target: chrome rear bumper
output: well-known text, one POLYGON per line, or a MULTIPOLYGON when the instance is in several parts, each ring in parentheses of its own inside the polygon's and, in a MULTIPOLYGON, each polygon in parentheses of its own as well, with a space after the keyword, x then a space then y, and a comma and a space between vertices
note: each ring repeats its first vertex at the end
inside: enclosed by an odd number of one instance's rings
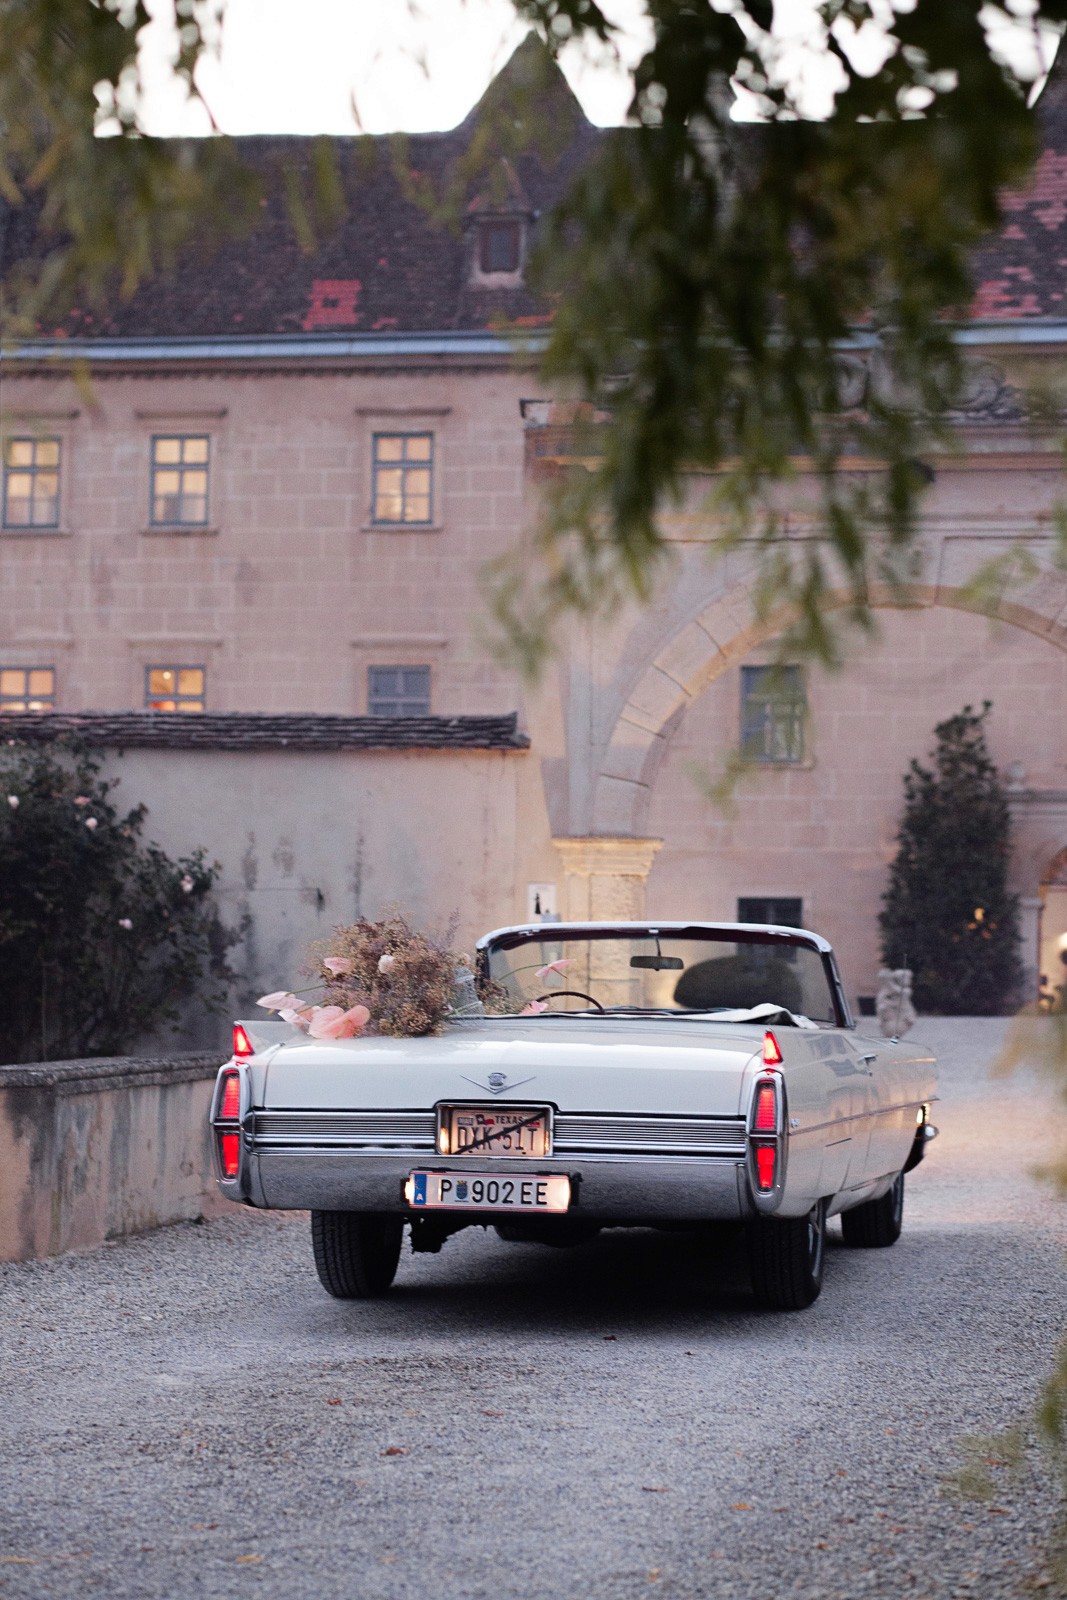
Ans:
MULTIPOLYGON (((636 1224, 645 1222, 739 1220, 752 1214, 744 1161, 734 1156, 653 1156, 596 1154, 531 1160, 492 1159, 493 1173, 565 1173, 573 1178, 573 1213, 590 1220, 636 1224)), ((280 1209, 347 1210, 409 1214, 402 1187, 413 1169, 470 1173, 472 1161, 450 1161, 424 1150, 344 1151, 329 1148, 267 1149, 245 1148, 240 1189, 223 1182, 223 1192, 257 1206, 280 1209)))

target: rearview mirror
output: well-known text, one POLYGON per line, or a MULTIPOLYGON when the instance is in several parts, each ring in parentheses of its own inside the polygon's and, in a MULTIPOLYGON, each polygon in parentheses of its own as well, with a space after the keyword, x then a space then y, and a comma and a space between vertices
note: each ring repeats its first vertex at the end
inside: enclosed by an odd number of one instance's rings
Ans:
POLYGON ((659 971, 667 970, 672 971, 684 971, 684 962, 682 958, 659 955, 644 956, 636 955, 630 958, 630 966, 637 969, 659 971))

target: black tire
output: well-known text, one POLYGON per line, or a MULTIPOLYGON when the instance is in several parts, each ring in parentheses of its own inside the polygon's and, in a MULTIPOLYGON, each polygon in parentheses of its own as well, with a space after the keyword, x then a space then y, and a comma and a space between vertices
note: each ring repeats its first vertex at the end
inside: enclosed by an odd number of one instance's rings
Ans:
POLYGON ((311 1227, 315 1265, 320 1281, 329 1294, 340 1299, 365 1299, 386 1293, 395 1278, 401 1249, 404 1217, 389 1214, 321 1211, 311 1211, 311 1227))
POLYGON ((904 1173, 901 1172, 885 1195, 841 1213, 841 1225, 844 1244, 852 1248, 886 1248, 894 1245, 901 1235, 904 1198, 904 1173))
POLYGON ((753 1293, 758 1305, 770 1310, 791 1311, 805 1309, 817 1299, 822 1287, 825 1254, 826 1202, 820 1200, 806 1217, 792 1219, 759 1216, 747 1225, 747 1249, 753 1293))

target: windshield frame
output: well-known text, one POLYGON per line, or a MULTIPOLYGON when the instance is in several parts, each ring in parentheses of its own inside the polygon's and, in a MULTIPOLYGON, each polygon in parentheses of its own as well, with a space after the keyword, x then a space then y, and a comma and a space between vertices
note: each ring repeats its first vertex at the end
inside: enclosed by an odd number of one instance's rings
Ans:
MULTIPOLYGON (((722 942, 787 945, 814 950, 821 957, 836 1018, 829 1026, 854 1029, 854 1023, 831 945, 821 936, 809 930, 771 925, 716 922, 645 921, 615 922, 572 922, 552 921, 498 928, 480 938, 475 948, 478 976, 488 976, 490 956, 496 951, 514 950, 534 941, 568 939, 585 940, 644 937, 654 939, 658 936, 722 942)), ((715 1014, 692 1011, 642 1011, 633 1014, 677 1017, 715 1014)), ((567 1012, 567 1016, 597 1016, 599 1012, 567 1012)), ((613 1007, 611 1015, 625 1014, 613 1007)))

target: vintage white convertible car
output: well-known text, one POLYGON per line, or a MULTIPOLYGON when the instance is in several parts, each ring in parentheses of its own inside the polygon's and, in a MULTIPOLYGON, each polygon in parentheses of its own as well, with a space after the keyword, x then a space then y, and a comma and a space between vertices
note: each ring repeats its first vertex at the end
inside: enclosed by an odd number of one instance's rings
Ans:
POLYGON ((533 924, 494 931, 477 945, 484 1010, 468 974, 455 1017, 437 1037, 314 1041, 285 1023, 246 1021, 235 1026, 235 1056, 219 1073, 210 1115, 221 1192, 254 1207, 310 1209, 315 1262, 323 1287, 341 1299, 384 1293, 395 1277, 405 1224, 415 1251, 438 1251, 449 1235, 472 1224, 492 1225, 507 1240, 573 1244, 606 1227, 700 1227, 730 1221, 744 1229, 754 1295, 767 1308, 800 1309, 821 1291, 827 1218, 838 1213, 847 1246, 889 1246, 901 1233, 905 1173, 917 1165, 936 1131, 927 1120, 936 1091, 935 1061, 923 1047, 856 1033, 830 945, 814 933, 789 928, 728 923, 533 924))

